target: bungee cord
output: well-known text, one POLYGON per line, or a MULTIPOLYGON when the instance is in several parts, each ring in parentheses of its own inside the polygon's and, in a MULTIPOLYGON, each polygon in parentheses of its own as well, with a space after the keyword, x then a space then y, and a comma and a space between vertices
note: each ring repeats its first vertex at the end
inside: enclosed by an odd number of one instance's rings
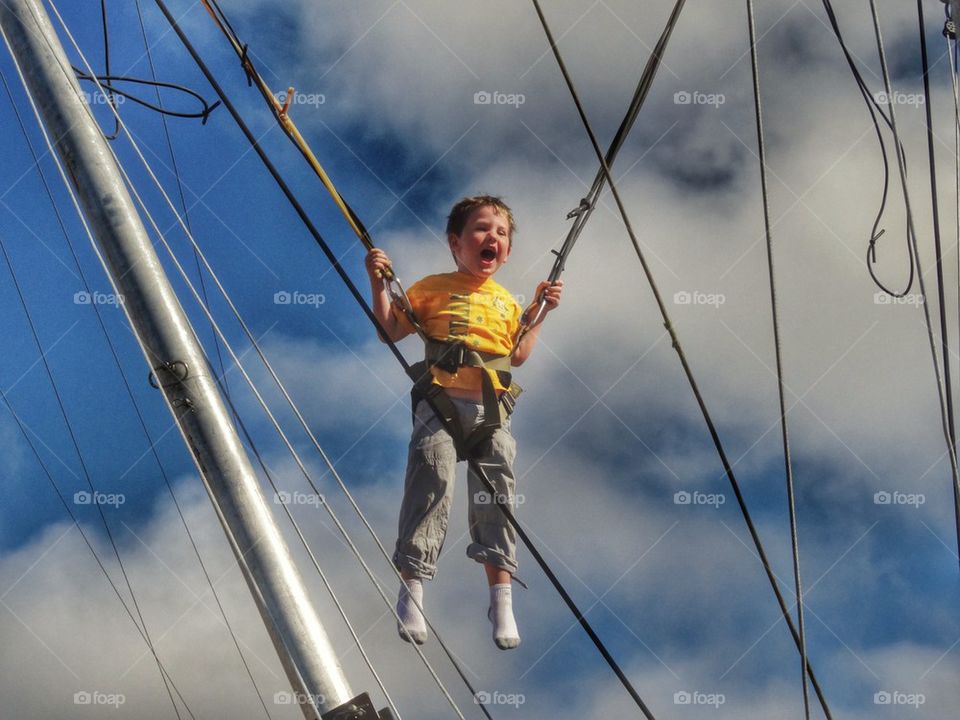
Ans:
MULTIPOLYGON (((677 0, 662 32, 648 59, 626 113, 605 155, 608 166, 612 167, 638 116, 651 89, 668 43, 686 0, 677 0)), ((606 183, 606 176, 600 167, 587 194, 567 217, 574 220, 559 251, 553 251, 557 258, 547 278, 551 285, 558 280, 565 268, 566 261, 594 210, 606 183)), ((536 324, 547 305, 543 296, 521 316, 521 326, 514 343, 514 353, 532 325, 536 324)))
MULTIPOLYGON (((754 524, 726 453, 683 350, 656 282, 636 235, 619 191, 573 82, 557 46, 552 32, 538 0, 531 0, 563 77, 576 107, 578 114, 601 166, 636 254, 640 262, 663 321, 705 422, 750 534, 756 551, 775 595, 782 615, 799 650, 801 646, 801 640, 768 559, 762 542, 754 524)), ((807 658, 806 669, 824 712, 828 720, 832 718, 828 705, 807 658)))
POLYGON ((747 18, 751 60, 752 84, 754 101, 763 214, 775 355, 778 398, 787 495, 796 604, 797 630, 799 638, 800 668, 804 718, 810 720, 810 705, 807 672, 807 649, 804 618, 797 516, 783 377, 784 373, 781 346, 781 339, 776 288, 769 192, 767 175, 766 144, 764 129, 754 0, 746 0, 747 18))

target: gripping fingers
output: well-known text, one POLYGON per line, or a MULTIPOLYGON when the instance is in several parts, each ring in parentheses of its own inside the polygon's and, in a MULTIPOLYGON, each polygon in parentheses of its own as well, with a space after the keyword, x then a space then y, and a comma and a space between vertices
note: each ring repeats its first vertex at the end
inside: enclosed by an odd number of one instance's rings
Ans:
POLYGON ((379 278, 383 276, 389 269, 391 265, 389 258, 381 249, 373 248, 368 252, 365 260, 365 264, 368 272, 371 276, 379 278))
POLYGON ((559 304, 562 291, 563 282, 559 280, 552 284, 545 282, 538 287, 538 296, 542 295, 543 299, 550 310, 555 309, 559 304))

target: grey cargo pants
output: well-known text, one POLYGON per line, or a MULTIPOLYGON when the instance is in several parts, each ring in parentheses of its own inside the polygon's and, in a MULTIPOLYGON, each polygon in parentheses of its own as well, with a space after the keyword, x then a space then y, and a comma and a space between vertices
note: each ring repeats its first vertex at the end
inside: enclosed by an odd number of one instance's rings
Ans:
MULTIPOLYGON (((415 411, 414 428, 409 447, 404 493, 399 516, 399 533, 393 560, 398 570, 406 570, 418 578, 432 579, 436 571, 436 565, 446 534, 454 489, 457 460, 453 440, 425 401, 421 401, 415 411)), ((473 471, 468 471, 468 519, 471 542, 466 550, 467 556, 481 563, 490 563, 513 574, 517 571, 515 532, 473 471)), ((500 499, 515 508, 515 480, 512 467, 517 452, 508 419, 480 449, 478 460, 496 489, 500 499)), ((467 400, 452 398, 466 431, 483 422, 483 405, 467 400)))

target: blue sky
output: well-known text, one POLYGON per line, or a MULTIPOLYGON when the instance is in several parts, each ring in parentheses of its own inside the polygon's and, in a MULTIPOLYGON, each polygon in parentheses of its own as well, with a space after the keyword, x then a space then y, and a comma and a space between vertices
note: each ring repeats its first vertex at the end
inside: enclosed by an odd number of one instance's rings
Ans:
MULTIPOLYGON (((757 3, 775 244, 810 653, 836 718, 944 718, 958 701, 957 555, 950 484, 922 315, 915 301, 892 305, 876 298, 862 258, 881 190, 881 165, 871 125, 818 2, 778 0, 757 3)), ((527 389, 515 418, 522 519, 658 718, 802 718, 798 660, 612 202, 606 196, 569 261, 565 297, 519 380, 527 389)), ((223 3, 270 85, 303 93, 293 114, 338 186, 392 257, 404 282, 451 267, 441 234, 448 207, 466 192, 499 192, 514 206, 520 226, 514 254, 498 280, 526 298, 549 267, 573 208, 596 172, 593 155, 532 11, 525 3, 452 4, 429 0, 274 4, 247 0, 223 3), (522 105, 476 105, 477 91, 523 95, 522 105)), ((621 190, 788 599, 792 584, 744 7, 686 7, 649 100, 617 163, 621 190)), ((195 236, 385 543, 392 545, 409 425, 405 379, 222 108, 208 122, 169 121, 195 236), (314 306, 276 304, 282 292, 323 296, 314 306)), ((106 512, 161 654, 197 717, 261 711, 210 596, 89 304, 74 301, 83 287, 7 100, 2 101, 1 231, 97 490, 125 497, 106 512)), ((8 414, 0 414, 7 501, 0 506, 0 686, 11 717, 100 717, 107 709, 75 705, 75 692, 123 694, 116 716, 169 717, 174 713, 137 636, 8 414)), ((494 717, 609 717, 634 711, 525 551, 516 605, 524 643, 516 653, 498 653, 489 641, 481 576, 464 557, 465 503, 461 488, 438 579, 427 587, 426 607, 481 690, 524 700, 492 707, 494 717)), ((118 308, 106 302, 100 308, 164 464, 274 717, 297 717, 296 710, 270 701, 287 685, 195 473, 118 308)), ((602 143, 610 139, 669 10, 669 2, 544 3, 602 143)), ((235 57, 198 3, 171 1, 172 8, 359 286, 366 289, 361 249, 324 191, 245 82, 235 57)), ((406 718, 451 716, 320 510, 294 507, 406 718)), ((0 384, 44 448, 43 457, 69 502, 85 484, 6 267, 0 289, 5 349, 0 384)), ((910 3, 878 2, 896 89, 928 289, 934 282, 915 10, 910 3)), ((939 2, 927 6, 950 324, 955 341, 957 269, 952 101, 939 2)), ((159 77, 213 95, 151 2, 142 3, 159 77)), ((262 452, 290 492, 305 488, 234 368, 227 380, 262 452)), ((135 6, 109 3, 113 69, 148 76, 135 6)), ((303 553, 294 551, 355 689, 375 689, 303 553)), ((169 193, 175 189, 159 118, 126 102, 120 111, 169 193)), ((871 90, 882 89, 867 2, 837 8, 871 90)), ((894 175, 878 272, 893 285, 905 276, 902 199, 894 175)), ((111 292, 48 156, 41 162, 93 289, 111 292)), ((102 64, 99 6, 88 1, 59 8, 91 63, 102 64)), ((163 229, 174 220, 125 140, 114 146, 163 229)), ((337 491, 324 478, 322 487, 392 595, 393 582, 337 491)), ((35 145, 43 145, 8 53, 0 63, 35 145)), ((321 465, 272 389, 266 394, 319 478, 321 465)), ((164 257, 183 304, 209 349, 210 328, 164 257)), ((110 552, 92 507, 71 505, 104 557, 110 552)), ((210 305, 240 354, 249 347, 221 299, 210 305)), ((426 647, 470 717, 479 715, 431 643, 426 647)), ((196 272, 186 239, 174 229, 168 239, 185 265, 196 272)), ((265 390, 269 379, 248 353, 249 370, 265 390)), ((401 348, 414 359, 420 348, 410 339, 401 348)))

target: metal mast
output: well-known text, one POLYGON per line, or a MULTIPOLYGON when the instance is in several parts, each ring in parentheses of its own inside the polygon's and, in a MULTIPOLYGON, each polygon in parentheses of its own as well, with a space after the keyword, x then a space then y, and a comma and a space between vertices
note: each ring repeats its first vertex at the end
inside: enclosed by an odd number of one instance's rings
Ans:
POLYGON ((113 157, 81 91, 59 39, 40 0, 3 0, 0 4, 0 30, 32 93, 59 155, 67 169, 114 286, 124 299, 124 308, 149 365, 194 460, 301 707, 307 719, 378 718, 365 694, 355 699, 294 564, 192 328, 166 276, 113 157))

